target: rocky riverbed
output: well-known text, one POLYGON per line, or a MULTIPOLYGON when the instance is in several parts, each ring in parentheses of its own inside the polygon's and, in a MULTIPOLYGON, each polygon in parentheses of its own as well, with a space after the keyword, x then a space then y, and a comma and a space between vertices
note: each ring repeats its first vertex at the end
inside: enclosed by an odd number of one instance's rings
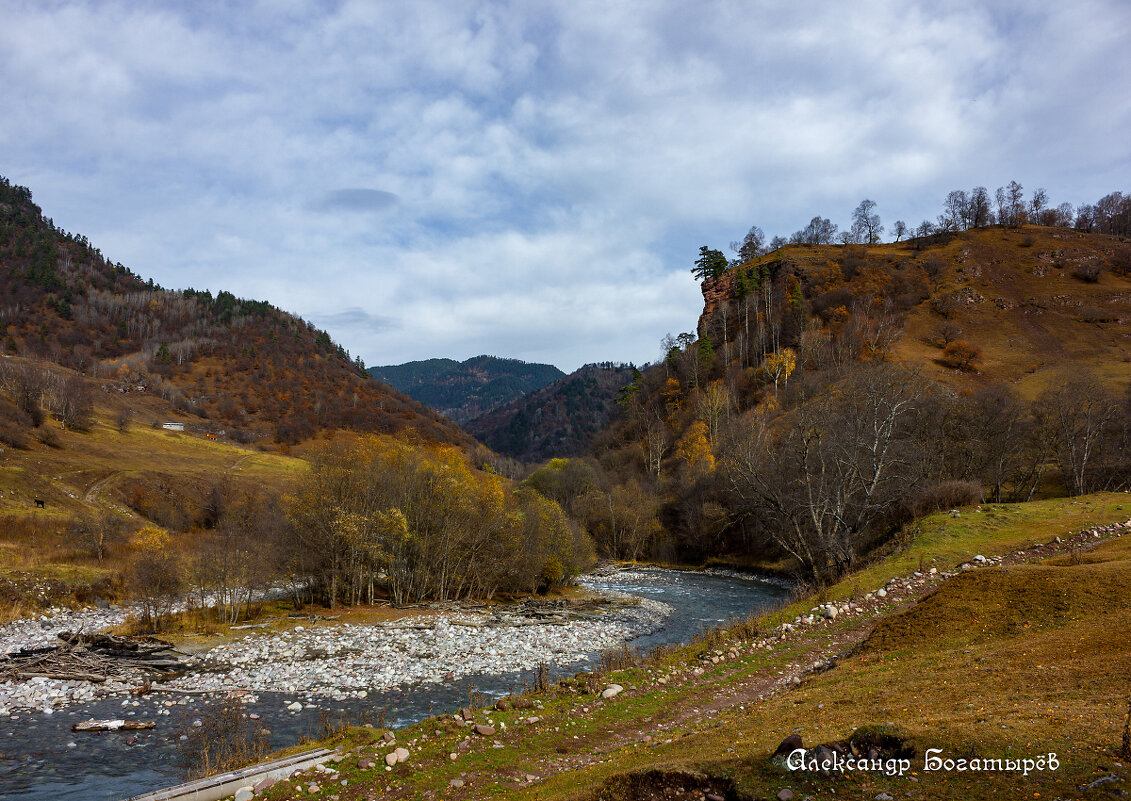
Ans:
MULTIPOLYGON (((673 608, 663 602, 608 593, 601 602, 574 606, 521 605, 513 609, 498 607, 479 612, 460 611, 407 617, 392 623, 365 625, 316 624, 278 633, 254 634, 188 658, 188 671, 161 686, 162 690, 189 693, 238 691, 296 693, 315 699, 365 698, 368 693, 412 685, 449 681, 473 674, 517 672, 536 668, 539 664, 585 665, 591 654, 659 630, 673 608)), ((124 697, 146 679, 140 672, 126 680, 95 683, 39 677, 26 680, 0 682, 0 716, 34 710, 48 715, 71 705, 109 697, 124 697)), ((55 609, 37 619, 20 621, 0 627, 0 652, 55 645, 58 632, 81 630, 90 633, 121 623, 127 614, 122 608, 75 610, 55 609)))

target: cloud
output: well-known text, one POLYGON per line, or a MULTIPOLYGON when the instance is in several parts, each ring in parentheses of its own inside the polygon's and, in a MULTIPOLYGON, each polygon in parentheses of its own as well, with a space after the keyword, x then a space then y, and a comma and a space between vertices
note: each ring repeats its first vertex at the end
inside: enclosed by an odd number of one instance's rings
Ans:
POLYGON ((692 8, 676 0, 551 0, 535 4, 504 0, 260 4, 256 9, 201 12, 192 5, 61 2, 9 4, 0 31, 0 77, 5 87, 5 113, 0 119, 0 174, 31 187, 47 214, 66 229, 86 234, 105 254, 168 286, 208 287, 266 299, 322 323, 341 344, 373 363, 485 353, 543 359, 567 369, 588 361, 656 359, 663 334, 693 329, 702 299, 688 271, 701 244, 722 248, 756 223, 770 235, 794 232, 817 213, 843 226, 862 197, 873 198, 884 221, 934 219, 948 190, 1019 180, 1029 191, 1043 185, 1053 201, 1092 202, 1109 191, 1131 189, 1131 156, 1124 145, 1131 109, 1113 88, 1131 83, 1131 62, 1125 56, 1131 8, 1118 0, 1052 3, 862 0, 841 14, 802 4, 780 6, 709 0, 692 8))
POLYGON ((373 314, 360 307, 352 306, 340 311, 326 314, 318 314, 311 316, 311 321, 323 327, 354 330, 380 334, 400 328, 400 321, 393 317, 373 314))
POLYGON ((361 188, 346 188, 328 192, 315 203, 315 208, 322 211, 382 211, 396 204, 400 200, 395 194, 380 190, 361 188))

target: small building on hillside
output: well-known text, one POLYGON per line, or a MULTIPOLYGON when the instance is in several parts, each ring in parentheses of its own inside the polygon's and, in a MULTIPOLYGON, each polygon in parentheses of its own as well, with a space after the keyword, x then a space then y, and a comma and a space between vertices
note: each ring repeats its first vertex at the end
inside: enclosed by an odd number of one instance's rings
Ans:
POLYGON ((185 424, 182 422, 163 422, 160 427, 167 430, 183 432, 185 424))

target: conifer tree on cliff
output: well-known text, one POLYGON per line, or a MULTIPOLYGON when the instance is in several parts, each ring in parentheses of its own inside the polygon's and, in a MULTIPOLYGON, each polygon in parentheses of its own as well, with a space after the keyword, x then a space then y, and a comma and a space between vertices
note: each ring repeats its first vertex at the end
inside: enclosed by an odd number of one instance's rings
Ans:
POLYGON ((721 275, 728 268, 728 261, 721 251, 710 249, 705 245, 700 248, 699 257, 691 271, 695 277, 701 281, 721 275))

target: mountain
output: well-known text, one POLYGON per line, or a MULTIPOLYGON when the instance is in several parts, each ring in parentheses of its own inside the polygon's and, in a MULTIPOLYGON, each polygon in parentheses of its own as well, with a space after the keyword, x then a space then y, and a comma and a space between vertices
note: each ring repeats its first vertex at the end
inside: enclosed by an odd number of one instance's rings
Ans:
POLYGON ((369 371, 374 377, 458 423, 464 423, 547 385, 566 374, 553 365, 524 362, 520 360, 481 355, 461 362, 444 358, 408 362, 400 365, 371 367, 369 371))
POLYGON ((633 381, 637 371, 632 366, 605 364, 590 364, 542 388, 468 422, 464 427, 480 441, 498 452, 527 463, 541 462, 551 458, 574 456, 584 452, 593 438, 619 412, 616 400, 619 391, 633 381))
POLYGON ((56 363, 95 378, 107 379, 118 393, 151 393, 173 402, 176 407, 248 440, 266 438, 291 445, 324 431, 338 428, 389 433, 412 427, 427 439, 471 446, 473 441, 459 428, 422 405, 371 378, 360 362, 311 324, 264 301, 238 298, 228 291, 167 290, 107 258, 84 237, 62 231, 33 203, 31 191, 0 178, 0 319, 0 348, 5 354, 56 363))

